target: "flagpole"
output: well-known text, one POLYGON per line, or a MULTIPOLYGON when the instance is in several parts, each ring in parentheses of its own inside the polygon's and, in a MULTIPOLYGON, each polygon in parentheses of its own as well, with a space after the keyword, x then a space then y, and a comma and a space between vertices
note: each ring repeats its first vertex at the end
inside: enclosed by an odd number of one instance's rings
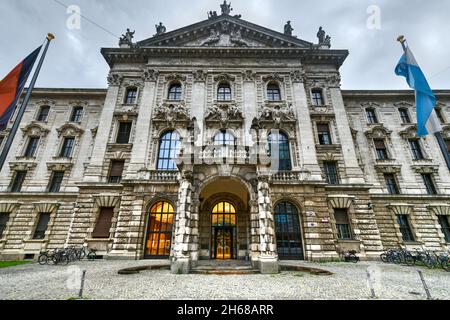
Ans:
MULTIPOLYGON (((441 132, 435 132, 434 134, 437 140, 439 146, 446 162, 448 168, 450 171, 450 153, 448 149, 445 141, 441 132)), ((405 53, 407 52, 406 41, 405 37, 401 34, 396 40, 400 42, 405 53)), ((433 115, 434 114, 430 115, 433 116, 433 115)))
POLYGON ((27 90, 26 95, 20 107, 13 125, 9 134, 6 142, 2 152, 0 156, 0 172, 2 170, 9 152, 18 129, 21 121, 25 112, 25 110, 29 102, 30 98, 38 77, 40 71, 44 61, 47 51, 51 41, 55 38, 53 34, 49 33, 46 38, 47 41, 39 62, 29 86, 27 90))

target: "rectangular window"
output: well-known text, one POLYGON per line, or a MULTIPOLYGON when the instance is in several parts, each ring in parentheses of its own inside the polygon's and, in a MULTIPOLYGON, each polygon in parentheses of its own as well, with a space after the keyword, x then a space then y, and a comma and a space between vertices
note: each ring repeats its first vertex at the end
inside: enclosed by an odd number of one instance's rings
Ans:
POLYGON ((316 106, 323 106, 324 104, 323 96, 322 91, 317 89, 312 91, 312 95, 313 105, 316 106))
POLYGON ((436 195, 437 193, 437 191, 434 183, 431 174, 422 174, 422 177, 426 188, 429 195, 436 195))
POLYGON ((39 213, 39 217, 38 222, 32 239, 41 240, 45 238, 45 232, 47 231, 48 225, 50 218, 50 213, 39 213))
POLYGON ((403 241, 408 242, 412 242, 414 241, 414 237, 411 230, 407 215, 399 215, 397 216, 397 220, 401 232, 403 241))
POLYGON ((380 160, 385 160, 389 159, 389 157, 386 146, 384 140, 378 139, 374 139, 374 143, 376 151, 377 159, 380 160))
POLYGON ((374 109, 367 109, 366 112, 367 120, 369 124, 377 124, 378 122, 378 120, 374 109))
POLYGON ((442 110, 440 108, 436 108, 434 109, 437 116, 439 120, 442 124, 445 124, 446 122, 444 118, 442 110))
POLYGON ((395 175, 391 174, 384 174, 384 177, 387 189, 388 189, 389 194, 395 195, 400 194, 399 188, 397 183, 395 175))
POLYGON ((112 224, 112 220, 114 212, 114 208, 110 207, 102 207, 101 209, 100 207, 100 211, 92 236, 94 238, 109 238, 110 236, 110 229, 112 224))
POLYGON ((36 137, 31 137, 29 140, 24 156, 27 157, 35 157, 36 152, 39 144, 40 138, 36 137))
POLYGON ((446 242, 449 243, 450 243, 450 229, 449 216, 441 215, 439 215, 438 218, 439 222, 441 226, 442 231, 445 237, 446 242))
POLYGON ((137 99, 137 89, 128 89, 126 93, 126 99, 125 103, 128 104, 135 104, 137 99))
POLYGON ((319 143, 322 145, 330 145, 332 144, 331 140, 331 136, 329 126, 328 124, 317 124, 318 135, 319 139, 319 143))
POLYGON ((64 171, 56 171, 54 172, 53 173, 52 178, 48 189, 50 193, 55 193, 59 192, 61 187, 62 181, 64 177, 64 171))
POLYGON ((14 178, 11 185, 11 192, 20 192, 22 188, 27 172, 25 171, 17 171, 15 174, 14 178))
POLYGON ((335 209, 334 211, 334 215, 336 222, 337 235, 338 239, 343 240, 350 240, 352 239, 352 235, 348 216, 348 211, 345 209, 335 209))
POLYGON ((83 112, 83 108, 81 107, 74 107, 72 112, 70 121, 73 122, 81 122, 81 120, 83 112))
POLYGON ((50 107, 48 106, 42 106, 40 110, 36 121, 45 122, 47 121, 50 109, 50 107))
POLYGON ((125 161, 121 160, 112 160, 111 163, 110 171, 109 176, 109 183, 120 183, 122 179, 122 176, 124 168, 125 161))
POLYGON ((75 138, 71 137, 65 137, 64 140, 60 154, 60 157, 66 158, 70 158, 72 155, 72 153, 75 141, 75 138))
POLYGON ((424 158, 422 150, 420 144, 419 140, 413 139, 415 140, 409 140, 411 151, 412 149, 413 156, 415 160, 423 160, 424 158))
POLYGON ((411 122, 408 111, 406 110, 408 109, 399 109, 399 111, 401 118, 403 124, 407 124, 411 123, 411 122))
POLYGON ((129 143, 130 135, 131 134, 132 122, 120 122, 119 127, 116 143, 122 144, 126 144, 129 143))
POLYGON ((9 219, 9 213, 0 213, 0 239, 2 238, 6 229, 7 224, 9 219))
POLYGON ((336 162, 324 162, 324 169, 326 177, 327 183, 330 184, 336 185, 339 184, 339 178, 338 173, 337 166, 336 162))

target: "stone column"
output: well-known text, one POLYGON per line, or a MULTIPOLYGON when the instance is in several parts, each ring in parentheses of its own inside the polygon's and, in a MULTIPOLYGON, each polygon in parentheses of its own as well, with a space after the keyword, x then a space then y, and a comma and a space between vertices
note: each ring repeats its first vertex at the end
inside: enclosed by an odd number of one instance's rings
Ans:
POLYGON ((300 138, 299 142, 303 168, 311 172, 311 180, 322 180, 322 173, 320 168, 318 162, 312 125, 307 99, 304 83, 300 81, 293 81, 293 94, 298 122, 298 126, 300 138))
POLYGON ((175 220, 175 234, 173 248, 173 256, 171 266, 171 272, 176 274, 181 273, 185 274, 189 273, 191 258, 190 260, 191 242, 191 238, 192 230, 191 226, 192 212, 192 201, 191 197, 193 188, 192 179, 192 172, 182 172, 181 176, 178 199, 178 205, 175 220))
POLYGON ((194 133, 194 147, 200 148, 204 145, 203 141, 204 133, 204 115, 206 107, 206 74, 202 71, 197 71, 194 75, 194 81, 192 95, 192 112, 191 110, 192 117, 196 118, 199 132, 194 133))
POLYGON ((114 112, 118 98, 119 88, 123 78, 117 74, 110 74, 108 78, 109 86, 100 118, 95 142, 90 162, 87 168, 84 178, 84 182, 101 182, 101 176, 105 154, 110 135, 113 120, 114 112))
POLYGON ((139 113, 136 125, 136 136, 133 145, 133 149, 131 155, 131 159, 124 179, 136 179, 139 171, 146 167, 147 157, 148 153, 152 114, 156 91, 156 77, 144 77, 145 82, 141 102, 139 108, 139 113))
POLYGON ((245 117, 244 132, 245 138, 244 142, 247 146, 249 144, 251 137, 250 132, 252 124, 253 119, 258 116, 258 109, 256 99, 256 86, 255 82, 253 78, 246 78, 243 85, 243 97, 244 105, 242 110, 245 117))
POLYGON ((352 136, 350 126, 340 88, 336 82, 336 87, 330 87, 331 98, 336 117, 336 123, 342 147, 342 151, 345 165, 345 168, 348 179, 347 183, 354 184, 365 183, 362 171, 359 166, 352 136))
POLYGON ((258 197, 259 221, 259 235, 260 239, 259 252, 260 250, 259 264, 260 272, 264 274, 273 274, 279 272, 278 265, 278 259, 275 242, 275 225, 270 196, 270 189, 268 180, 268 176, 260 176, 258 183, 258 197))

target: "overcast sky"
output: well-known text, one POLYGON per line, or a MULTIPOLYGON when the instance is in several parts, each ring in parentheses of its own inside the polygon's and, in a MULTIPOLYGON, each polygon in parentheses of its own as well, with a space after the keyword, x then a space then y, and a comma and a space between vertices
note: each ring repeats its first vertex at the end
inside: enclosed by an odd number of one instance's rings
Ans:
MULTIPOLYGON (((316 42, 317 28, 322 25, 332 39, 332 49, 349 49, 350 55, 341 70, 344 89, 407 89, 404 79, 395 76, 393 70, 402 53, 400 45, 395 40, 399 34, 405 34, 414 53, 433 89, 450 89, 450 1, 445 0, 243 0, 232 0, 233 14, 241 14, 243 19, 281 32, 286 21, 291 20, 295 35, 307 41, 316 42), (367 20, 373 21, 372 12, 367 13, 369 6, 378 5, 381 14, 380 29, 367 27, 367 20)), ((0 22, 2 33, 0 40, 0 79, 4 77, 18 62, 44 41, 47 32, 53 32, 57 38, 52 44, 38 82, 37 87, 105 88, 108 66, 99 52, 101 47, 116 47, 119 40, 109 33, 120 36, 128 27, 136 31, 135 40, 139 41, 151 37, 155 32, 155 24, 162 21, 169 31, 207 19, 206 12, 212 10, 220 11, 220 0, 30 0, 1 0, 0 22), (62 6, 54 1, 70 5, 78 5, 83 15, 105 28, 108 32, 82 19, 80 29, 70 30, 67 26, 67 20, 70 16, 62 6)))

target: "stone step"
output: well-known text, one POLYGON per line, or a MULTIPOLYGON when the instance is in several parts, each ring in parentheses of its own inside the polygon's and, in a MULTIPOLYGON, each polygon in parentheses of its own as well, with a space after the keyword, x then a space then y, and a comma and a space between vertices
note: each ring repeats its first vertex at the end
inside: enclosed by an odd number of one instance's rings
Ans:
POLYGON ((204 274, 227 275, 233 275, 254 274, 258 274, 259 270, 254 269, 250 266, 244 265, 226 266, 205 265, 201 265, 203 266, 198 266, 192 269, 191 272, 193 274, 204 274))

